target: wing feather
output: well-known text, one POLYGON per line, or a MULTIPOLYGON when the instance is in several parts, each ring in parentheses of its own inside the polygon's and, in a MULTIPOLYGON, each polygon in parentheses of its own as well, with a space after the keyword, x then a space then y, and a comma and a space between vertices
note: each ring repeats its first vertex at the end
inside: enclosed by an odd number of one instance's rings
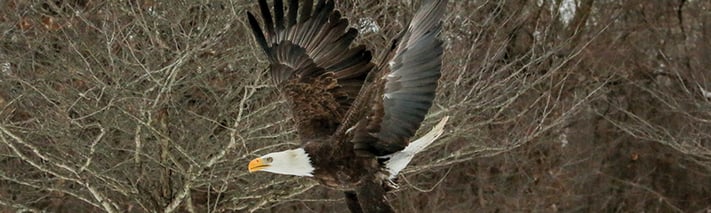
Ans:
POLYGON ((262 25, 256 17, 248 12, 248 20, 256 41, 269 60, 272 79, 291 106, 292 113, 297 125, 299 135, 303 141, 330 136, 341 123, 341 120, 351 106, 360 89, 367 74, 373 67, 371 53, 362 46, 350 47, 358 34, 357 30, 348 27, 348 20, 344 19, 338 11, 334 10, 333 0, 319 0, 315 7, 312 0, 304 1, 300 6, 298 0, 289 0, 285 13, 283 0, 274 0, 273 17, 266 0, 258 0, 262 25))
POLYGON ((313 0, 305 0, 303 4, 302 3, 303 11, 302 13, 299 22, 304 22, 311 17, 311 13, 313 6, 313 0))
POLYGON ((298 9, 298 0, 290 0, 289 2, 288 19, 288 26, 292 26, 296 24, 297 20, 298 9))
POLYGON ((275 0, 274 3, 274 10, 276 27, 276 31, 279 32, 283 32, 284 28, 284 18, 283 5, 283 1, 281 0, 275 0))
POLYGON ((268 5, 265 1, 260 0, 258 3, 259 4, 260 12, 261 12, 265 27, 269 36, 273 36, 275 35, 274 30, 274 24, 269 10, 268 5))
POLYGON ((265 51, 269 49, 269 45, 267 43, 266 38, 263 32, 256 19, 252 14, 248 12, 247 14, 248 16, 248 20, 252 31, 259 46, 265 51))
POLYGON ((409 140, 420 126, 434 99, 438 80, 441 75, 441 57, 443 53, 442 42, 436 38, 441 32, 441 22, 448 0, 426 0, 417 12, 400 40, 388 65, 382 69, 380 75, 382 80, 376 81, 374 92, 370 95, 374 96, 373 106, 367 117, 357 123, 352 141, 356 152, 360 156, 381 156, 391 154, 403 149, 409 144, 409 140))

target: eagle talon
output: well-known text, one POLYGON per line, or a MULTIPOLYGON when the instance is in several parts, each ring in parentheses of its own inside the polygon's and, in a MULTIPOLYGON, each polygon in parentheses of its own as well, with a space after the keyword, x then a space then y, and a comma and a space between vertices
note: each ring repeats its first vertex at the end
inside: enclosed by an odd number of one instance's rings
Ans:
POLYGON ((274 7, 270 7, 265 0, 258 0, 262 23, 251 13, 247 13, 248 21, 257 43, 266 54, 270 63, 270 75, 289 105, 302 143, 300 148, 266 154, 249 162, 248 172, 262 171, 281 174, 312 177, 327 187, 348 190, 347 201, 350 210, 358 212, 393 212, 392 208, 384 197, 387 190, 399 188, 395 181, 399 172, 406 167, 415 155, 436 140, 442 134, 446 117, 428 133, 416 140, 410 141, 422 123, 435 97, 438 81, 440 77, 443 50, 442 42, 437 38, 441 31, 447 0, 424 0, 405 31, 393 41, 391 48, 385 51, 385 57, 379 65, 375 65, 371 52, 364 47, 351 44, 358 37, 358 30, 349 27, 348 21, 335 8, 333 0, 319 0, 316 7, 294 0, 289 1, 285 13, 283 0, 274 0, 274 7))

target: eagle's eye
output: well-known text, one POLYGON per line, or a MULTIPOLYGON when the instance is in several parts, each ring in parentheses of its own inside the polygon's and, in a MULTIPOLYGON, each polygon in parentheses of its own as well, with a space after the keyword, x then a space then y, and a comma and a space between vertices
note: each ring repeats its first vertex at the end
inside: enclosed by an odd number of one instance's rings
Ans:
POLYGON ((273 160, 273 158, 271 157, 268 157, 264 158, 264 161, 267 163, 271 163, 273 160))

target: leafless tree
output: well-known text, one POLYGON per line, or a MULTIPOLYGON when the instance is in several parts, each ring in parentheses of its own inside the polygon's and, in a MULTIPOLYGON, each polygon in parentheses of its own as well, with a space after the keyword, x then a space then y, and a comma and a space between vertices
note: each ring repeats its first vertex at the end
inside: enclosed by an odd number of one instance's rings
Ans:
MULTIPOLYGON (((616 211, 691 212, 711 210, 711 126, 710 42, 711 4, 705 1, 507 0, 481 1, 451 1, 442 37, 446 45, 443 74, 436 102, 429 117, 452 116, 444 137, 419 156, 400 178, 401 188, 390 195, 393 202, 402 212, 511 211, 616 211)), ((239 0, 205 2, 144 0, 100 1, 84 0, 38 1, 6 0, 0 8, 0 211, 7 211, 166 212, 249 211, 339 211, 344 205, 339 193, 329 192, 308 179, 266 174, 250 175, 245 168, 249 159, 268 152, 297 146, 291 116, 265 71, 267 62, 256 47, 245 23, 244 11, 256 9, 256 2, 239 0)), ((368 45, 378 57, 408 21, 419 1, 369 1, 341 0, 336 4, 361 32, 358 42, 368 45)), ((435 119, 427 119, 423 129, 427 130, 435 119)))

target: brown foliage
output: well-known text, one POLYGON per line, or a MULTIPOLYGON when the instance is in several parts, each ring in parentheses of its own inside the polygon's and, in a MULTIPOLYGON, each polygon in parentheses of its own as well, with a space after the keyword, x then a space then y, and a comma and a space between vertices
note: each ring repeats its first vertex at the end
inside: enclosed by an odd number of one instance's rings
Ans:
MULTIPOLYGON (((452 116, 446 136, 420 155, 401 177, 401 188, 390 197, 401 212, 517 212, 522 211, 561 212, 698 212, 711 210, 711 91, 710 67, 711 3, 704 1, 577 1, 575 13, 566 22, 559 8, 567 1, 498 0, 494 1, 451 1, 442 37, 446 45, 441 91, 429 117, 452 116)), ((247 174, 245 165, 254 156, 297 145, 291 119, 265 72, 266 63, 243 22, 245 11, 257 8, 252 1, 217 1, 213 2, 133 0, 108 2, 88 0, 42 1, 9 1, 0 6, 0 212, 17 210, 62 212, 81 209, 87 212, 214 211, 342 211, 345 205, 341 193, 326 190, 307 179, 268 174, 247 174)), ((375 22, 380 30, 363 33, 359 40, 378 52, 405 26, 417 6, 405 1, 364 1, 340 0, 337 5, 357 28, 375 22)), ((428 129, 434 119, 428 119, 423 129, 428 129)))

